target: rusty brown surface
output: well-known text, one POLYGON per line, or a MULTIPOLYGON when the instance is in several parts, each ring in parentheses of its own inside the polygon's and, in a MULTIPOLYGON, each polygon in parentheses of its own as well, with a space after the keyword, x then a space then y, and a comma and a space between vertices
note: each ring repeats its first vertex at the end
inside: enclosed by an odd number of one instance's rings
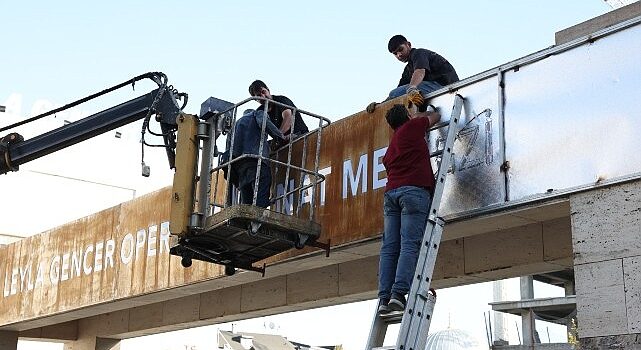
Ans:
MULTIPOLYGON (((161 223, 168 221, 171 188, 165 189, 72 222, 43 233, 0 248, 0 291, 0 324, 7 324, 71 310, 119 299, 123 299, 221 275, 219 267, 195 261, 192 269, 184 269, 180 264, 180 259, 169 256, 167 248, 160 245, 161 223), (125 263, 121 256, 123 241, 129 233, 132 237, 133 254, 130 262, 125 263), (145 242, 136 250, 137 232, 144 230, 145 242), (113 254, 106 254, 106 244, 113 239, 114 249, 113 254), (79 273, 73 259, 73 255, 79 256, 80 266, 79 273), (102 246, 102 257, 96 255, 96 247, 102 246), (37 272, 39 264, 42 270, 41 284, 37 272), (84 265, 84 256, 88 246, 90 250, 84 265), (150 231, 156 232, 149 241, 150 231)), ((132 250, 124 249, 125 259, 132 250)))
MULTIPOLYGON (((162 223, 168 222, 172 188, 166 188, 12 244, 0 248, 0 325, 8 324, 116 300, 121 300, 156 291, 223 276, 221 266, 194 261, 192 268, 183 268, 178 257, 170 256, 161 239, 162 223), (52 262, 60 258, 60 267, 67 253, 69 266, 65 271, 70 276, 67 280, 52 284, 51 271, 52 262), (29 278, 34 282, 38 263, 43 267, 43 283, 29 288, 29 278), (102 244, 102 269, 95 272, 96 244, 102 244), (91 273, 85 273, 82 259, 87 247, 93 247, 93 253, 89 254, 87 260, 92 269, 91 273), (105 250, 111 239, 114 245, 111 264, 106 265, 105 250), (25 275, 24 288, 17 286, 21 284, 20 270, 31 265, 31 276, 25 275), (71 260, 74 254, 80 257, 80 275, 78 276, 71 260), (145 240, 136 247, 138 232, 143 232, 145 240), (148 240, 153 229, 152 248, 155 244, 155 256, 148 240), (12 291, 12 277, 17 280, 12 291), (132 242, 133 253, 128 248, 132 242), (130 254, 131 261, 126 261, 130 254)), ((373 151, 388 145, 390 131, 384 119, 385 108, 380 107, 372 114, 362 112, 334 123, 325 129, 322 136, 320 168, 333 167, 326 181, 326 204, 317 208, 317 220, 322 226, 321 242, 331 239, 332 247, 379 236, 383 228, 382 199, 384 188, 372 189, 373 151), (361 154, 368 154, 367 179, 367 191, 342 198, 343 162, 350 158, 355 171, 361 154)), ((290 250, 269 260, 270 264, 311 250, 290 250)), ((308 148, 308 163, 314 161, 313 147, 308 148)), ((294 155, 301 156, 299 145, 294 155)), ((311 136, 310 143, 315 145, 315 137, 311 136)))

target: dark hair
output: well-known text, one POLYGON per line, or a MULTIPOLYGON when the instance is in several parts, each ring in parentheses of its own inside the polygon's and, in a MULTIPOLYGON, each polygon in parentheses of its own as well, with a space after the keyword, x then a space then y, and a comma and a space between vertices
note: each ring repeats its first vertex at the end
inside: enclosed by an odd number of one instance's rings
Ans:
POLYGON ((395 35, 389 40, 388 45, 388 49, 390 53, 392 53, 401 45, 407 42, 407 39, 402 35, 395 35))
POLYGON ((401 104, 396 104, 387 112, 385 117, 387 121, 391 128, 395 130, 409 120, 409 114, 406 108, 401 104))
POLYGON ((269 89, 267 86, 263 81, 259 80, 255 80, 255 81, 251 83, 248 90, 249 90, 250 95, 254 96, 255 95, 259 93, 262 88, 269 90, 269 89))

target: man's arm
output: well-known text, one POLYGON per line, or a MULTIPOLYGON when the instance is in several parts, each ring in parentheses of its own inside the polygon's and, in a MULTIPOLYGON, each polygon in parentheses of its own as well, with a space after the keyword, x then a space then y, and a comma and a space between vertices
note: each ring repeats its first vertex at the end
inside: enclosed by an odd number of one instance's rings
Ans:
POLYGON ((415 87, 422 82, 424 78, 426 73, 426 69, 415 69, 413 73, 409 84, 411 87, 415 87))
POLYGON ((262 128, 263 120, 266 119, 266 132, 274 138, 285 139, 284 135, 273 123, 270 119, 268 115, 263 111, 256 111, 254 114, 259 127, 262 128))
POLYGON ((284 134, 290 130, 292 122, 293 114, 291 109, 285 109, 282 113, 282 122, 280 127, 280 131, 284 134))
POLYGON ((427 129, 434 125, 440 121, 441 117, 440 113, 437 111, 427 111, 425 112, 420 112, 413 114, 409 115, 411 119, 418 118, 427 118, 429 122, 427 126, 427 129))
POLYGON ((410 58, 413 63, 414 70, 411 77, 409 85, 414 88, 423 81, 426 75, 431 69, 429 52, 424 49, 413 49, 410 54, 410 58))

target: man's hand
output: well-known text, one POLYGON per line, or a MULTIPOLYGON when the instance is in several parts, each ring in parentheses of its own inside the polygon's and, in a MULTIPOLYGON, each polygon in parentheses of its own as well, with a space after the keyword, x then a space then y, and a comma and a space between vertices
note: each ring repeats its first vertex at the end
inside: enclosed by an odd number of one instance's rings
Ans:
POLYGON ((412 86, 410 85, 407 89, 406 94, 407 92, 408 100, 411 102, 415 105, 418 106, 422 105, 424 103, 424 99, 420 91, 416 86, 412 86))
POLYGON ((270 143, 271 154, 272 153, 276 152, 275 151, 288 144, 288 143, 291 137, 292 138, 291 134, 286 134, 288 135, 283 135, 281 139, 281 137, 273 138, 270 143))

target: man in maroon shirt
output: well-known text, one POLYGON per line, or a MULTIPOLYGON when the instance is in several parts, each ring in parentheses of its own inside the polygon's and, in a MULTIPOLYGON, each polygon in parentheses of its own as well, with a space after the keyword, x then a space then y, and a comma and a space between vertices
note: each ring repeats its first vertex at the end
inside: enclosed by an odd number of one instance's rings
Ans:
POLYGON ((404 105, 396 104, 386 113, 386 120, 394 132, 383 160, 387 175, 386 191, 384 197, 384 232, 380 255, 379 276, 379 313, 404 310, 406 302, 405 296, 409 290, 416 267, 419 252, 425 229, 435 181, 429 157, 429 151, 425 139, 425 135, 429 128, 441 119, 438 112, 430 111, 410 115, 404 105))

